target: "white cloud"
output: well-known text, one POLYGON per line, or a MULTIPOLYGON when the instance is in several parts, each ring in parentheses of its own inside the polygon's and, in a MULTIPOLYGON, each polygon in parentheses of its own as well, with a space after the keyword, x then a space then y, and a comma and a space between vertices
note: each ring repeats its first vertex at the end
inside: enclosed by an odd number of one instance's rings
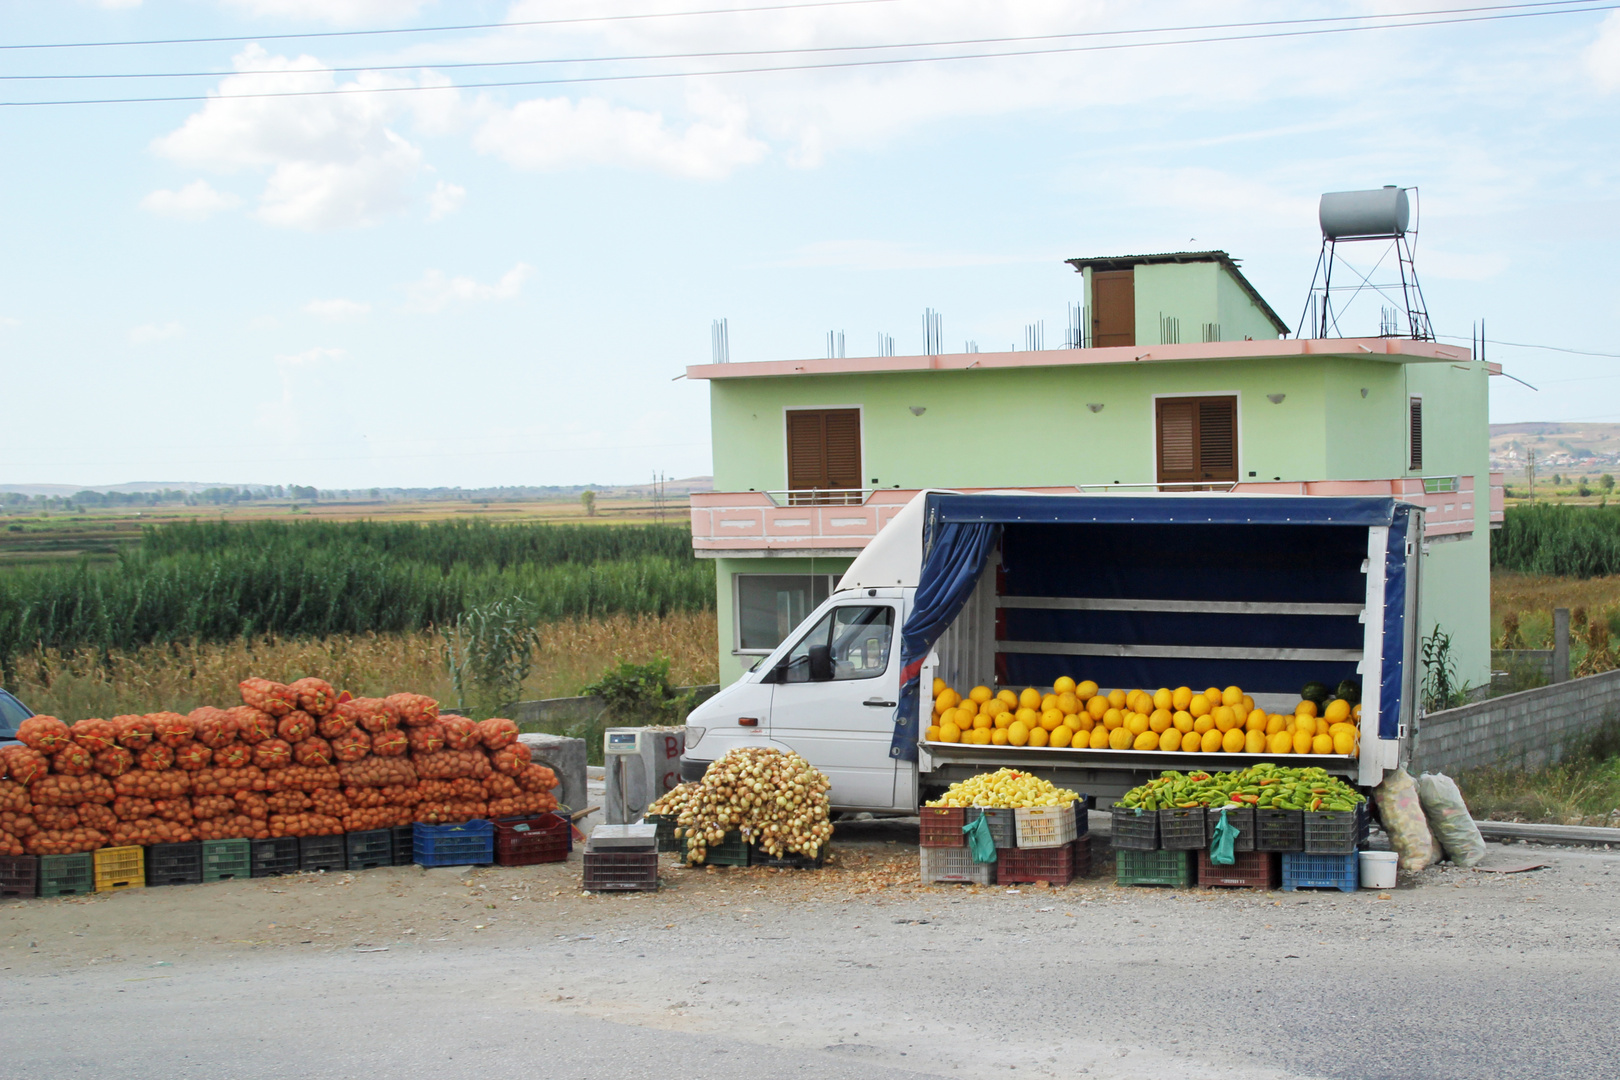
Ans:
POLYGON ((437 221, 457 211, 465 200, 466 188, 440 180, 429 197, 428 221, 437 221))
POLYGON ((346 351, 340 348, 328 347, 313 347, 300 353, 279 355, 275 358, 278 366, 285 368, 314 368, 338 361, 346 357, 346 351))
POLYGON ((156 215, 190 221, 201 221, 220 211, 231 209, 242 202, 236 195, 217 191, 205 180, 199 179, 175 191, 161 189, 151 192, 141 202, 142 208, 156 215))
POLYGON ((275 74, 235 74, 222 79, 217 95, 173 132, 153 142, 155 152, 188 165, 227 174, 243 171, 269 173, 255 213, 268 224, 311 231, 368 225, 405 208, 412 198, 412 183, 423 168, 421 151, 391 127, 391 121, 413 107, 400 98, 454 96, 454 90, 413 94, 366 92, 417 84, 411 79, 366 72, 341 85, 314 57, 289 58, 271 55, 255 44, 235 56, 236 67, 275 74), (345 90, 329 96, 253 98, 248 93, 345 90))
POLYGON ((128 331, 128 339, 134 344, 148 344, 180 336, 184 333, 184 329, 179 322, 169 322, 162 324, 144 324, 133 328, 128 331))
POLYGON ((1620 89, 1620 11, 1610 13, 1601 25, 1597 38, 1587 49, 1584 56, 1588 69, 1599 84, 1606 90, 1620 89))
POLYGON ((13 328, 21 325, 21 320, 11 317, 0 316, 0 328, 13 328))
POLYGON ((468 303, 509 299, 519 294, 523 284, 535 271, 532 266, 520 262, 493 284, 484 284, 468 277, 449 278, 441 271, 434 269, 427 270, 421 279, 408 287, 411 308, 425 312, 439 312, 450 306, 468 303))
POLYGON ((141 6, 143 0, 96 0, 96 5, 104 9, 113 10, 135 8, 141 6))
POLYGON ((575 101, 568 98, 535 99, 492 113, 473 138, 475 147, 520 168, 542 171, 597 165, 647 169, 688 177, 715 178, 726 176, 738 167, 760 161, 768 152, 767 144, 747 134, 747 109, 739 102, 706 96, 699 98, 700 116, 685 126, 667 123, 661 113, 618 106, 596 97, 575 101))
POLYGON ((327 300, 313 300, 305 305, 304 312, 328 322, 335 322, 362 319, 371 312, 370 303, 359 302, 343 298, 336 298, 327 300))
POLYGON ((412 17, 426 4, 421 0, 224 0, 225 6, 242 11, 253 16, 299 20, 308 19, 346 25, 374 19, 392 22, 412 17))

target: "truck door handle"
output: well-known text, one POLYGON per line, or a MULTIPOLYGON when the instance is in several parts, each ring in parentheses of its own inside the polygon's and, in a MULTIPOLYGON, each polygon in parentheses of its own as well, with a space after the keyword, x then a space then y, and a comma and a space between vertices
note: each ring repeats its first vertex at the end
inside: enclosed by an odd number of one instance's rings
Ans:
POLYGON ((897 703, 893 701, 888 701, 873 697, 866 700, 863 704, 870 707, 876 707, 891 708, 896 707, 897 703))

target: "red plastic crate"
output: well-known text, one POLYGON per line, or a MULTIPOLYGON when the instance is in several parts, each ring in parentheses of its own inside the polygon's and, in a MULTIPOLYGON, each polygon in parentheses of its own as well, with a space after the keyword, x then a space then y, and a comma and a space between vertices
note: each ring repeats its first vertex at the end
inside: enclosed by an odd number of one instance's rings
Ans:
POLYGON ((1235 864, 1227 866, 1211 863, 1208 851, 1198 851, 1197 884, 1201 887, 1245 887, 1272 890, 1281 885, 1281 862, 1279 853, 1259 851, 1235 852, 1235 864))
POLYGON ((1088 875, 1090 868, 1089 837, 1076 840, 1055 848, 1016 848, 999 850, 996 866, 996 882, 1000 884, 1045 881, 1054 886, 1068 885, 1076 876, 1088 875))
POLYGON ((0 898, 34 898, 38 892, 38 857, 31 855, 0 857, 0 898))
POLYGON ((948 807, 923 807, 919 812, 920 824, 919 847, 966 847, 966 839, 962 830, 966 823, 966 808, 948 807))
POLYGON ((569 851, 569 821, 555 814, 547 813, 525 817, 495 820, 495 861, 497 865, 516 866, 565 861, 569 851))

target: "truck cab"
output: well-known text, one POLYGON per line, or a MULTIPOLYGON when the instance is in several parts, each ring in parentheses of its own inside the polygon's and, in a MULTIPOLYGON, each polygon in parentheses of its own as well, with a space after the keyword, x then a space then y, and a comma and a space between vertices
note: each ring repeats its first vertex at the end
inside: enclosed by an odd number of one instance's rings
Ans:
POLYGON ((35 714, 5 689, 0 689, 0 746, 10 745, 17 742, 17 731, 22 722, 35 714))

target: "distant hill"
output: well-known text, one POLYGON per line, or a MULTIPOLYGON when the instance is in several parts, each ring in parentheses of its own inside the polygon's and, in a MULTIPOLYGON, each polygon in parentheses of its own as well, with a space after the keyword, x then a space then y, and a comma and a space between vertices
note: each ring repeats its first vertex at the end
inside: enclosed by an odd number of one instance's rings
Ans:
POLYGON ((1580 423, 1526 422, 1489 425, 1491 468, 1508 473, 1508 482, 1521 481, 1531 452, 1535 454, 1537 477, 1546 479, 1556 474, 1580 476, 1607 473, 1620 475, 1620 423, 1580 423))

